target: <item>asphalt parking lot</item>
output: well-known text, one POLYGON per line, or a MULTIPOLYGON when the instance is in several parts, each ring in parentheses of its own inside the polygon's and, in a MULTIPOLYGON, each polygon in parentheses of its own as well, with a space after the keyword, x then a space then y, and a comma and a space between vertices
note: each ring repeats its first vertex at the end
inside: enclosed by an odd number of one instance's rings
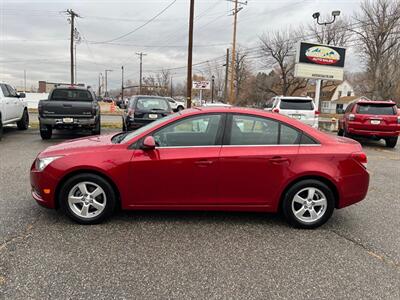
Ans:
POLYGON ((49 141, 42 141, 37 130, 19 131, 13 128, 6 128, 0 148, 0 299, 90 298, 141 299, 165 298, 266 299, 286 298, 307 299, 400 299, 400 144, 394 149, 383 148, 384 142, 369 142, 363 145, 369 160, 368 167, 371 173, 371 182, 368 197, 360 203, 342 210, 337 210, 327 224, 316 230, 298 230, 288 227, 281 216, 247 213, 189 212, 120 212, 104 224, 93 226, 78 225, 56 212, 38 206, 30 196, 29 168, 37 153, 52 144, 77 136, 56 135, 49 141))

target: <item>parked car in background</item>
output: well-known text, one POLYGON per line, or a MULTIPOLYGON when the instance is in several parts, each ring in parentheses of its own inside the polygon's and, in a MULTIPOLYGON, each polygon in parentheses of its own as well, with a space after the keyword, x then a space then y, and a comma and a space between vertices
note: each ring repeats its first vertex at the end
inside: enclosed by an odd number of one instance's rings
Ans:
POLYGON ((156 120, 164 117, 172 113, 172 110, 168 98, 156 96, 135 96, 130 99, 128 105, 123 114, 122 120, 123 126, 123 131, 134 130, 143 126, 156 120))
POLYGON ((266 104, 265 110, 274 112, 279 113, 298 120, 302 122, 315 128, 318 128, 318 122, 319 112, 317 108, 314 103, 313 99, 309 97, 298 97, 280 96, 276 96, 269 100, 266 104))
POLYGON ((186 106, 184 102, 176 100, 170 97, 167 97, 168 100, 172 110, 175 112, 183 110, 186 106))
POLYGON ((24 93, 17 93, 13 87, 9 84, 0 82, 0 141, 3 133, 3 126, 9 124, 16 123, 19 130, 24 130, 28 129, 29 125, 29 115, 26 101, 24 101, 25 95, 24 93))
POLYGON ((100 117, 100 107, 92 90, 86 87, 71 85, 67 85, 63 86, 56 86, 49 94, 48 99, 39 101, 38 107, 40 132, 42 139, 51 139, 53 129, 64 129, 68 130, 77 129, 90 129, 92 134, 99 135, 101 130, 100 117))
POLYGON ((384 139, 387 147, 393 148, 396 146, 400 132, 400 111, 397 107, 395 102, 391 101, 377 101, 359 100, 348 105, 343 116, 339 121, 338 136, 355 137, 359 137, 370 138, 376 140, 384 139))
POLYGON ((121 98, 119 98, 115 100, 115 105, 122 109, 126 106, 124 106, 125 104, 125 100, 121 98))
POLYGON ((226 103, 220 102, 207 102, 202 105, 202 107, 232 107, 232 105, 226 103))
POLYGON ((102 100, 102 102, 108 103, 112 103, 113 101, 114 100, 110 97, 103 97, 102 100))
POLYGON ((30 174, 33 198, 40 204, 50 208, 61 208, 75 221, 85 224, 99 223, 110 215, 116 207, 134 210, 207 210, 269 212, 282 211, 289 223, 297 227, 314 228, 324 224, 331 216, 335 208, 342 208, 361 201, 368 193, 369 175, 366 169, 367 158, 358 142, 350 139, 332 136, 319 131, 297 121, 278 114, 273 114, 260 110, 241 108, 214 107, 189 109, 158 120, 135 131, 102 136, 95 139, 79 139, 52 146, 40 153, 32 165, 30 174), (176 177, 181 181, 176 189, 176 177))

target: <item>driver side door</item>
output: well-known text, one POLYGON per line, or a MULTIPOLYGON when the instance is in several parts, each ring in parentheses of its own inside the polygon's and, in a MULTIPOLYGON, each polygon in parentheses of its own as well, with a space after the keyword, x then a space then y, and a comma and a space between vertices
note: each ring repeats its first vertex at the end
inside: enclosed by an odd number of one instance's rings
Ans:
POLYGON ((151 133, 157 144, 155 150, 136 149, 131 162, 129 179, 133 188, 131 206, 169 206, 173 205, 180 206, 189 206, 215 204, 217 195, 217 165, 221 148, 223 131, 225 120, 225 114, 204 114, 191 116, 178 120, 151 133))

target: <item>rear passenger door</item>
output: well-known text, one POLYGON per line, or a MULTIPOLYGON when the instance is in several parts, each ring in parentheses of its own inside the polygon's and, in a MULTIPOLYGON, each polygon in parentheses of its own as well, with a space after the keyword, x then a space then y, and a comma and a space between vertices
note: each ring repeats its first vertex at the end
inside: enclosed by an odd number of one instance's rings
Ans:
POLYGON ((291 169, 298 152, 301 134, 297 129, 273 119, 251 115, 234 114, 228 117, 227 127, 218 165, 218 204, 227 205, 270 205, 279 198, 281 189, 285 179, 292 173, 291 169))
POLYGON ((2 122, 6 122, 14 118, 13 115, 13 105, 14 98, 12 97, 11 96, 6 84, 0 84, 0 87, 2 91, 3 97, 0 98, 2 111, 2 122))

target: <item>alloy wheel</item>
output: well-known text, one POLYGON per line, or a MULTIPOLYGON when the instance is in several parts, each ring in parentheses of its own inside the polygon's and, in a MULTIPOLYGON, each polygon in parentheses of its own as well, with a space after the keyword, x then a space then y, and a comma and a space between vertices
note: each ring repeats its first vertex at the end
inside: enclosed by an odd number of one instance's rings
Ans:
POLYGON ((77 216, 81 218, 90 219, 96 217, 102 213, 106 207, 107 199, 105 192, 102 187, 97 184, 93 182, 85 181, 86 182, 81 182, 73 186, 69 192, 68 197, 68 204, 71 211, 77 216))
POLYGON ((303 189, 296 193, 292 201, 291 209, 294 215, 298 220, 304 223, 312 223, 317 221, 323 217, 326 211, 328 203, 326 197, 322 191, 314 187, 308 187, 303 189))

